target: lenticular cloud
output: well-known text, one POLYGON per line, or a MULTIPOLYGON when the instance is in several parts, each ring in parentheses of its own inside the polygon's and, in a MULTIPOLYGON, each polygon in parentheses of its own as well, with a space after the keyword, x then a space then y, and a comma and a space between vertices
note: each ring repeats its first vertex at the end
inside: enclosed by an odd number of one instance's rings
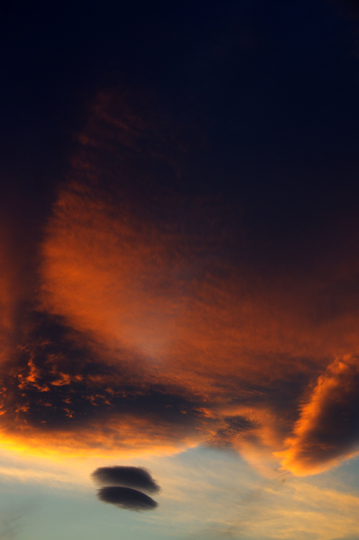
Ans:
POLYGON ((150 497, 139 491, 131 488, 113 486, 109 486, 99 489, 97 496, 103 502, 113 504, 121 508, 136 511, 141 511, 155 509, 159 504, 150 497))
POLYGON ((141 489, 151 493, 158 492, 160 489, 158 485, 147 470, 141 467, 119 466, 114 466, 112 467, 102 467, 97 469, 92 473, 92 477, 95 482, 102 485, 121 486, 137 489, 141 489))
POLYGON ((151 498, 134 487, 149 492, 157 492, 161 489, 146 469, 139 467, 114 466, 112 467, 104 467, 96 469, 92 474, 93 481, 106 486, 99 489, 97 495, 98 499, 103 502, 115 505, 124 509, 136 511, 141 511, 155 509, 159 504, 151 498))

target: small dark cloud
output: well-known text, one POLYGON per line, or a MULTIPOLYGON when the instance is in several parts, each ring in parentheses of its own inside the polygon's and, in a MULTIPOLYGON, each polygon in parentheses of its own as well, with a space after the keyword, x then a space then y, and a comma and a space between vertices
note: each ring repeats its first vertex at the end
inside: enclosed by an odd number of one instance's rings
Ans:
POLYGON ((96 469, 92 474, 92 478, 96 483, 108 486, 122 486, 141 489, 153 493, 157 492, 161 489, 146 469, 138 467, 122 466, 114 466, 112 467, 104 467, 96 469))
POLYGON ((97 495, 102 502, 113 504, 122 508, 135 511, 154 510, 158 505, 158 503, 150 497, 139 491, 128 487, 107 486, 100 489, 97 495))

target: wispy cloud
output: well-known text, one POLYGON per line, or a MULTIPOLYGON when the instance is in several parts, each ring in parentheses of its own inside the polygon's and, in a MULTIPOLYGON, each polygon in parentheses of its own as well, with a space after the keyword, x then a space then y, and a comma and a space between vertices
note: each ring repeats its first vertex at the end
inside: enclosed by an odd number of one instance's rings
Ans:
POLYGON ((16 540, 19 536, 25 526, 24 519, 27 515, 33 513, 36 507, 30 506, 26 506, 26 507, 14 509, 10 509, 7 511, 2 511, 0 515, 0 536, 2 540, 16 540))

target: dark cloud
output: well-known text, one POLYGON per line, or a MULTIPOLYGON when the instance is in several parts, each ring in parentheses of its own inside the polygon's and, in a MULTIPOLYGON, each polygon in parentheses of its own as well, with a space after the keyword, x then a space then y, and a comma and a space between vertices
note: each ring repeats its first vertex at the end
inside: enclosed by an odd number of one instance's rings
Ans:
MULTIPOLYGON (((115 362, 107 349, 73 328, 61 317, 34 310, 31 306, 23 305, 18 318, 18 347, 14 350, 11 360, 0 369, 1 425, 5 432, 12 434, 21 428, 21 433, 32 433, 47 438, 47 445, 65 431, 72 437, 76 435, 84 446, 109 445, 125 446, 128 435, 123 426, 132 425, 135 433, 139 422, 141 426, 141 444, 151 444, 151 439, 154 435, 163 441, 176 443, 189 436, 221 446, 231 445, 236 436, 258 428, 258 423, 238 414, 221 416, 207 412, 218 405, 216 397, 208 398, 202 395, 199 387, 192 389, 182 385, 178 377, 175 385, 164 374, 164 379, 153 376, 140 353, 117 348, 115 362), (213 431, 217 432, 216 436, 210 435, 213 431)), ((301 395, 308 382, 308 375, 293 375, 294 383, 287 374, 285 386, 279 378, 271 388, 257 380, 245 382, 239 376, 233 377, 229 383, 226 373, 217 378, 217 391, 226 393, 226 401, 231 400, 235 406, 245 405, 255 408, 259 403, 277 409, 282 418, 282 426, 289 430, 301 395), (284 407, 291 416, 285 422, 281 411, 284 407)), ((283 363, 291 363, 291 358, 284 358, 283 363)), ((314 371, 311 364, 309 374, 314 371)))
POLYGON ((132 448, 139 443, 142 448, 175 444, 189 437, 198 438, 203 426, 212 422, 203 414, 203 407, 212 406, 198 394, 191 393, 179 384, 159 380, 148 372, 140 354, 131 352, 126 349, 117 349, 115 359, 102 347, 67 325, 63 319, 23 306, 18 334, 18 347, 12 351, 12 358, 0 368, 0 394, 1 426, 4 434, 10 437, 30 437, 34 445, 57 445, 59 440, 63 441, 63 432, 67 433, 66 447, 132 448))
MULTIPOLYGON (((202 395, 199 387, 192 389, 181 385, 180 378, 175 385, 166 378, 162 380, 154 377, 146 368, 140 353, 118 348, 114 363, 108 350, 73 328, 61 317, 34 310, 31 306, 23 305, 19 318, 18 345, 9 363, 4 365, 0 371, 1 424, 3 431, 11 436, 20 431, 20 435, 46 441, 46 445, 59 445, 65 431, 72 445, 85 447, 132 448, 139 429, 141 447, 152 446, 157 438, 160 445, 167 444, 175 445, 189 437, 195 437, 197 441, 219 447, 232 447, 237 439, 251 433, 254 441, 256 431, 261 429, 261 420, 234 413, 209 412, 221 404, 223 397, 214 396, 210 399, 202 395)), ((230 381, 225 373, 216 379, 217 391, 226 395, 226 402, 238 407, 244 406, 252 409, 261 406, 273 409, 280 419, 279 431, 287 436, 295 419, 298 402, 315 368, 307 359, 297 359, 297 365, 308 363, 308 373, 286 375, 286 385, 280 377, 269 386, 258 380, 244 382, 240 376, 233 376, 230 381)), ((121 477, 121 483, 130 487, 155 490, 153 482, 142 469, 137 469, 137 476, 133 474, 134 469, 121 468, 101 469, 97 476, 102 484, 113 485, 121 477)), ((289 356, 281 359, 284 365, 294 362, 289 356)), ((274 360, 262 358, 260 362, 272 364, 274 360)))
POLYGON ((204 403, 201 399, 197 404, 195 396, 186 398, 183 389, 179 388, 172 393, 167 386, 150 379, 143 366, 141 377, 130 367, 131 363, 135 366, 141 358, 125 350, 117 350, 116 365, 106 363, 106 351, 100 347, 93 349, 90 342, 82 335, 64 323, 63 319, 23 307, 22 323, 24 335, 19 337, 19 345, 8 365, 0 371, 3 425, 16 421, 19 425, 28 425, 47 431, 54 431, 65 428, 70 429, 85 426, 95 419, 110 418, 117 414, 162 419, 160 420, 173 425, 196 424, 202 415, 200 410, 204 403))
POLYGON ((121 508, 135 511, 154 510, 159 504, 150 497, 139 491, 128 487, 120 487, 110 486, 99 489, 97 496, 103 502, 113 504, 121 508))
POLYGON ((224 424, 217 432, 214 437, 210 442, 210 444, 216 447, 231 447, 233 439, 237 434, 250 432, 256 426, 254 422, 242 416, 234 416, 230 417, 224 418, 224 424))
POLYGON ((94 481, 103 485, 118 486, 122 486, 141 489, 153 493, 157 492, 161 489, 146 469, 140 467, 122 466, 114 466, 112 467, 104 467, 96 469, 92 474, 94 481))

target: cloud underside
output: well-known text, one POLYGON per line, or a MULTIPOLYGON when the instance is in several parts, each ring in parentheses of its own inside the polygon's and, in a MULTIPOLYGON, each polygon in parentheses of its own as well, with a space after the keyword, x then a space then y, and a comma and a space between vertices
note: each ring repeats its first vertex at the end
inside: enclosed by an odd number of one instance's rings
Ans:
MULTIPOLYGON (((179 190, 181 137, 153 115, 140 113, 122 94, 101 94, 94 106, 66 182, 61 185, 38 254, 38 284, 19 299, 9 253, 0 245, 10 262, 1 279, 1 405, 0 428, 3 439, 32 446, 77 450, 86 449, 153 451, 204 444, 237 449, 249 458, 276 453, 278 461, 297 474, 309 474, 326 468, 358 451, 359 427, 356 417, 359 358, 357 274, 359 267, 352 250, 343 251, 333 264, 311 238, 306 239, 313 269, 300 279, 290 258, 281 265, 277 264, 275 239, 271 238, 274 251, 265 251, 269 232, 259 241, 261 253, 253 253, 252 239, 238 214, 239 202, 186 194, 179 190)), ((146 488, 132 480, 128 487, 105 487, 98 494, 103 501, 134 509, 152 508, 155 501, 129 487, 146 488)), ((102 471, 98 479, 114 479, 120 471, 102 471)), ((150 480, 146 489, 156 490, 150 480)))
POLYGON ((97 495, 100 501, 115 505, 121 508, 134 511, 154 510, 159 504, 150 497, 139 491, 128 487, 120 487, 110 486, 108 487, 104 487, 99 490, 97 495))

